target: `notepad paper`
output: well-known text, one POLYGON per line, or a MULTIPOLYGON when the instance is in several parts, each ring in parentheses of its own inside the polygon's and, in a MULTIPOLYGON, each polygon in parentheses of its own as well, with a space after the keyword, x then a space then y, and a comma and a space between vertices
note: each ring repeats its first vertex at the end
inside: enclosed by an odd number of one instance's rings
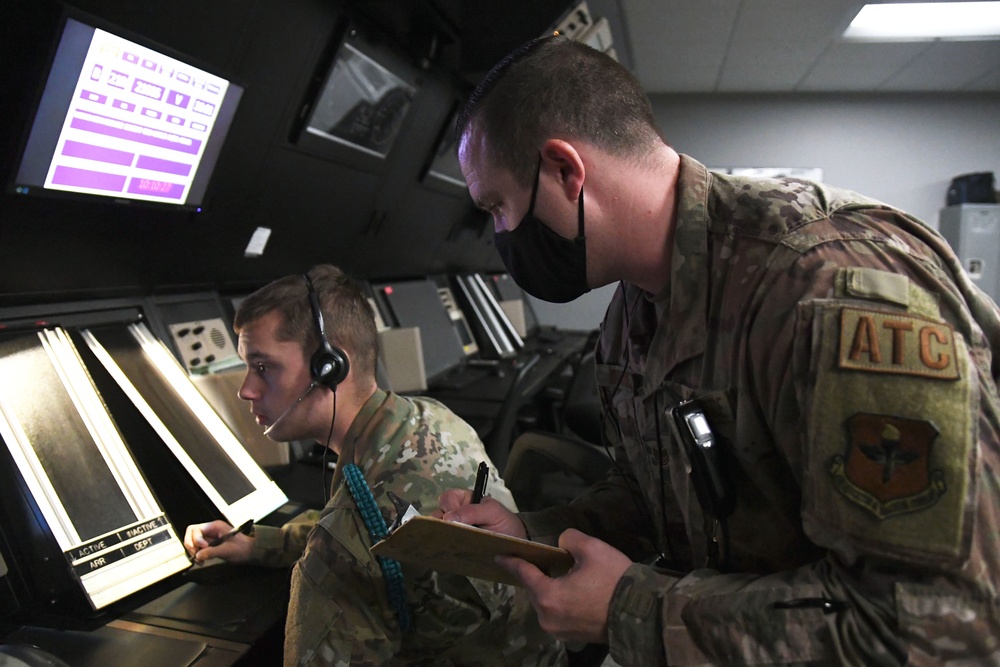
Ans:
POLYGON ((371 547, 371 553, 439 571, 509 584, 518 584, 517 580, 494 561, 497 555, 515 556, 532 563, 549 576, 559 576, 566 573, 574 563, 572 557, 566 550, 493 532, 476 527, 424 516, 417 516, 408 520, 388 536, 371 547))

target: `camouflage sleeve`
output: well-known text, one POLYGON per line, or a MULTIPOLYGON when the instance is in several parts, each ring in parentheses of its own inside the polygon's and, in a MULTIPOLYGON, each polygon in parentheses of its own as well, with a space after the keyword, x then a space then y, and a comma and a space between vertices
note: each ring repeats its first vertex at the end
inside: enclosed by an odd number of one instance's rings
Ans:
POLYGON ((286 567, 292 565, 302 554, 309 534, 319 519, 321 513, 317 510, 307 510, 279 528, 258 524, 254 526, 254 541, 250 556, 250 563, 273 567, 286 567))
POLYGON ((642 497, 636 493, 635 482, 627 480, 627 473, 622 470, 611 470, 607 479, 593 485, 567 505, 534 512, 524 512, 519 515, 531 540, 552 545, 557 544, 559 535, 567 529, 574 528, 611 544, 634 560, 642 560, 654 553, 648 534, 651 520, 642 497))
POLYGON ((388 606, 384 584, 379 566, 360 536, 365 529, 363 523, 351 511, 337 510, 323 518, 310 538, 308 551, 293 569, 288 613, 285 632, 285 664, 296 665, 375 667, 388 664, 401 648, 401 633, 393 611, 388 606))
POLYGON ((950 660, 996 662, 1000 611, 997 576, 1000 486, 992 472, 1000 462, 996 390, 990 369, 993 354, 987 341, 997 332, 982 332, 967 303, 982 297, 963 291, 943 265, 922 247, 904 248, 898 238, 888 244, 838 243, 794 260, 758 301, 758 319, 741 344, 755 387, 754 402, 763 413, 779 451, 801 484, 801 519, 809 539, 828 553, 815 563, 762 576, 697 570, 679 578, 646 566, 633 565, 622 578, 613 597, 608 619, 611 656, 621 664, 943 664, 950 660))
MULTIPOLYGON (((680 578, 648 566, 633 564, 618 583, 609 611, 608 630, 611 657, 621 665, 794 664, 831 664, 832 656, 825 654, 816 634, 826 637, 824 611, 818 607, 789 610, 779 617, 771 609, 791 593, 806 599, 818 599, 820 587, 805 574, 787 573, 778 577, 726 574, 705 570, 696 571, 680 578)), ((872 661, 851 664, 879 664, 872 661)))

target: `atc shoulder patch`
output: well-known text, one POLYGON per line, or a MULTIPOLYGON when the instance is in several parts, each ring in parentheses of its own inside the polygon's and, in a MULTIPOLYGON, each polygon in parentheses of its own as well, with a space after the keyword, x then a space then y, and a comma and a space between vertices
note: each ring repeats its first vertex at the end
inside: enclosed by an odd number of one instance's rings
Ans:
POLYGON ((799 343, 810 347, 813 378, 802 386, 807 433, 802 513, 810 537, 820 544, 841 544, 848 553, 890 554, 919 561, 959 558, 965 553, 972 523, 965 506, 977 483, 974 476, 978 425, 975 419, 978 387, 964 340, 949 324, 928 317, 857 307, 859 302, 830 300, 801 306, 812 310, 810 336, 803 333, 799 343))
POLYGON ((841 311, 839 366, 844 369, 918 376, 947 380, 958 379, 954 331, 950 325, 910 315, 844 307, 841 311))

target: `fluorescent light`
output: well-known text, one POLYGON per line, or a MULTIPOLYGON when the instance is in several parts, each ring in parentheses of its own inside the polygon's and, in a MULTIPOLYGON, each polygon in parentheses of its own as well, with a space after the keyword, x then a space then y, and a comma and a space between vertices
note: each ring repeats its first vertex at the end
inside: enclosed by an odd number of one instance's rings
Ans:
POLYGON ((1000 2, 994 1, 976 2, 944 2, 869 4, 864 6, 844 33, 844 39, 875 41, 888 40, 979 39, 1000 39, 1000 2))

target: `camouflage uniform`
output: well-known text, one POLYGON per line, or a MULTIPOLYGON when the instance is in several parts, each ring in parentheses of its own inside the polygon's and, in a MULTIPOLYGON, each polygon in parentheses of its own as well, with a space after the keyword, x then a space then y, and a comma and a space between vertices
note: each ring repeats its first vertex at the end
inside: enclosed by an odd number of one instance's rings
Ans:
POLYGON ((1000 359, 1000 315, 995 304, 973 285, 940 235, 908 215, 853 193, 793 179, 753 179, 716 175, 682 155, 670 282, 655 297, 628 283, 617 290, 603 323, 597 370, 609 435, 615 443, 619 470, 568 507, 522 515, 531 537, 549 542, 564 528, 574 526, 622 549, 637 561, 659 551, 666 555, 671 570, 635 563, 626 572, 613 595, 608 622, 611 656, 622 665, 782 664, 786 663, 872 665, 1000 664, 1000 443, 1000 407, 995 380, 1000 359), (700 401, 719 440, 724 469, 736 496, 735 511, 722 523, 699 504, 687 456, 668 424, 668 409, 692 397, 700 401))
MULTIPOLYGON (((307 512, 280 529, 256 526, 253 561, 273 565, 290 564, 301 554, 293 569, 285 642, 285 665, 564 665, 566 656, 560 644, 542 631, 524 593, 510 586, 403 566, 407 602, 413 617, 413 628, 401 633, 397 616, 389 603, 380 566, 368 550, 372 541, 339 469, 333 478, 333 495, 322 511, 307 512)), ((340 461, 358 463, 388 524, 397 514, 386 492, 392 491, 425 514, 436 508, 439 496, 446 488, 472 488, 479 460, 489 460, 474 430, 437 402, 427 398, 408 398, 378 390, 363 406, 346 435, 340 461)), ((513 508, 513 499, 494 470, 488 487, 490 496, 513 508)))

